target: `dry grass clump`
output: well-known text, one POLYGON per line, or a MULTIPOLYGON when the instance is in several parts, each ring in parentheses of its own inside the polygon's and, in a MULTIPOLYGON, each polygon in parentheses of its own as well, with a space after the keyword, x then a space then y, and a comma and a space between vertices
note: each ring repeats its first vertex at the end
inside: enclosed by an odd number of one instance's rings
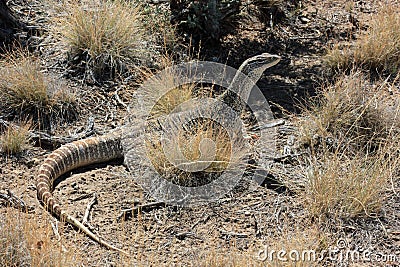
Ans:
POLYGON ((141 85, 138 94, 141 95, 138 100, 142 106, 146 116, 149 115, 154 118, 167 115, 178 110, 179 106, 195 97, 195 91, 196 83, 183 83, 179 72, 174 67, 174 61, 170 55, 166 54, 159 59, 160 68, 164 71, 157 73, 154 70, 147 67, 141 67, 141 85))
POLYGON ((352 158, 348 158, 343 155, 332 154, 334 155, 328 155, 323 160, 312 162, 306 170, 306 177, 307 181, 301 194, 305 201, 305 206, 313 217, 322 218, 351 218, 359 216, 376 216, 380 211, 385 199, 385 194, 389 187, 389 183, 398 162, 396 159, 385 158, 385 156, 359 156, 352 158))
POLYGON ((52 240, 53 233, 49 223, 47 228, 40 228, 35 220, 29 220, 18 211, 8 207, 5 213, 0 214, 0 266, 7 266, 78 266, 79 256, 72 251, 68 252, 63 249, 61 244, 52 240))
POLYGON ((358 72, 353 72, 349 76, 343 75, 339 77, 333 85, 324 86, 320 91, 319 95, 305 108, 302 116, 297 119, 297 124, 299 128, 299 135, 302 143, 315 148, 322 146, 340 147, 351 152, 356 152, 361 150, 368 151, 372 151, 381 144, 393 137, 395 133, 400 131, 399 114, 399 103, 393 103, 389 101, 390 95, 383 89, 388 89, 388 85, 383 82, 378 85, 372 85, 365 76, 358 72))
POLYGON ((23 224, 15 218, 11 221, 9 215, 4 219, 0 220, 0 266, 30 266, 31 258, 28 247, 27 241, 24 236, 23 224))
POLYGON ((309 156, 303 165, 305 178, 294 185, 305 202, 305 206, 313 217, 324 218, 348 218, 360 216, 374 216, 379 213, 388 191, 390 179, 398 179, 397 169, 400 146, 399 140, 400 124, 398 117, 400 111, 398 94, 390 94, 393 85, 383 82, 372 83, 363 75, 355 71, 349 75, 341 75, 334 84, 323 87, 317 97, 297 120, 300 143, 306 146, 309 156))
POLYGON ((17 50, 18 51, 8 53, 0 61, 0 70, 2 74, 0 78, 0 107, 4 116, 10 118, 31 119, 38 124, 40 128, 46 128, 63 121, 69 121, 76 118, 77 114, 74 95, 66 92, 63 88, 56 88, 43 73, 41 69, 39 60, 30 54, 23 51, 17 50))
POLYGON ((184 84, 186 85, 181 85, 169 91, 161 97, 153 107, 150 114, 152 117, 156 118, 160 116, 164 116, 170 114, 178 109, 180 105, 192 99, 194 95, 193 91, 195 87, 195 84, 184 84))
MULTIPOLYGON (((218 178, 223 172, 240 166, 241 161, 246 155, 245 142, 241 143, 243 139, 232 137, 224 127, 211 119, 195 119, 180 129, 166 130, 172 135, 168 135, 168 141, 165 141, 165 136, 161 136, 155 129, 149 129, 149 137, 146 145, 147 155, 156 171, 166 179, 180 185, 189 186, 198 186, 207 184, 218 178)), ((180 121, 176 124, 184 123, 180 121)))
POLYGON ((383 70, 392 73, 396 73, 400 68, 400 16, 398 15, 400 11, 399 7, 387 5, 382 8, 382 10, 372 18, 370 26, 366 32, 362 34, 352 47, 342 49, 337 46, 329 50, 325 58, 328 65, 334 68, 345 69, 350 69, 355 66, 373 70, 383 70))
POLYGON ((229 167, 236 166, 244 156, 239 153, 233 153, 234 146, 239 146, 231 138, 226 130, 216 122, 208 119, 199 119, 191 122, 186 129, 172 135, 174 139, 167 142, 174 145, 172 150, 160 141, 160 136, 154 135, 154 140, 150 140, 147 144, 147 153, 153 167, 166 178, 180 185, 190 186, 203 185, 208 183, 217 178, 222 172, 226 171, 229 167), (171 159, 175 160, 172 163, 171 159))
POLYGON ((17 128, 14 126, 10 125, 0 137, 0 139, 1 151, 7 154, 17 154, 21 152, 25 149, 27 148, 29 141, 29 130, 31 129, 31 125, 28 121, 28 123, 23 123, 17 128))
POLYGON ((54 31, 59 31, 70 50, 70 62, 73 67, 82 72, 87 76, 97 81, 111 79, 117 75, 128 72, 128 65, 138 61, 146 55, 145 50, 146 44, 143 39, 145 32, 142 23, 143 16, 136 1, 125 1, 121 0, 113 1, 73 1, 65 5, 65 11, 68 13, 57 22, 54 31))

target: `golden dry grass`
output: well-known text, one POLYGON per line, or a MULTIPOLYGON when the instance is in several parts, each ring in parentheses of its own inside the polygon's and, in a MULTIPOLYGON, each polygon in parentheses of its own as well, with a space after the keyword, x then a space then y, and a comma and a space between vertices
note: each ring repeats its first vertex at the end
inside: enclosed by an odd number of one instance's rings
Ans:
POLYGON ((400 68, 400 15, 399 17, 400 8, 389 4, 382 7, 381 11, 372 18, 368 29, 365 33, 361 33, 360 36, 353 46, 348 48, 343 48, 336 45, 336 46, 330 49, 325 57, 325 60, 328 65, 334 68, 345 69, 350 69, 355 66, 378 71, 383 70, 392 73, 396 73, 400 68))
POLYGON ((174 66, 174 62, 171 56, 166 54, 159 58, 159 62, 162 73, 157 73, 152 69, 145 67, 140 68, 141 73, 140 77, 142 86, 139 93, 144 96, 141 101, 147 112, 149 108, 149 115, 154 118, 167 115, 173 112, 179 111, 179 106, 195 97, 194 91, 196 86, 194 83, 187 83, 183 84, 180 79, 179 75, 173 67, 174 66))
POLYGON ((311 216, 324 219, 329 218, 375 217, 380 213, 382 205, 386 201, 385 196, 389 188, 390 180, 399 160, 385 158, 384 154, 381 156, 370 157, 368 156, 360 156, 349 158, 344 155, 328 155, 324 159, 310 163, 309 167, 305 170, 306 174, 307 182, 301 195, 305 201, 305 206, 309 211, 311 216))
POLYGON ((34 122, 38 122, 39 127, 47 127, 51 124, 55 124, 61 121, 68 121, 76 117, 76 112, 75 99, 74 95, 68 92, 54 83, 51 83, 49 78, 44 75, 41 69, 40 62, 38 59, 27 52, 17 49, 16 51, 6 53, 0 62, 0 70, 2 74, 0 78, 0 104, 4 116, 9 117, 16 117, 20 119, 33 119, 34 122))
POLYGON ((7 154, 17 154, 21 152, 27 148, 29 143, 29 131, 31 128, 31 124, 30 122, 26 122, 21 124, 20 124, 18 128, 14 126, 10 125, 0 137, 0 139, 1 151, 7 154))
POLYGON ((170 90, 159 99, 152 109, 150 115, 155 118, 161 116, 170 114, 175 111, 182 104, 192 99, 194 94, 193 91, 196 85, 192 84, 185 84, 187 85, 182 85, 170 90))
POLYGON ((73 1, 65 4, 64 8, 67 13, 64 17, 59 18, 53 30, 60 33, 70 52, 70 58, 78 68, 83 64, 83 70, 86 74, 94 76, 95 79, 104 80, 111 78, 128 71, 128 66, 146 55, 144 37, 145 33, 142 22, 142 16, 139 5, 134 1, 126 1, 118 0, 116 1, 73 1))
POLYGON ((366 76, 359 72, 353 72, 349 75, 340 75, 334 83, 335 84, 323 86, 320 90, 318 95, 303 108, 303 115, 295 119, 299 129, 299 137, 303 143, 314 148, 321 145, 342 146, 344 149, 372 151, 381 144, 392 138, 394 133, 400 131, 400 124, 398 119, 400 108, 397 103, 392 103, 391 98, 389 93, 390 85, 382 81, 377 84, 371 84, 366 76))
POLYGON ((206 173, 220 173, 226 170, 229 164, 233 164, 237 156, 232 154, 232 141, 226 131, 219 125, 212 121, 206 121, 202 120, 194 124, 189 131, 183 131, 176 135, 176 140, 173 141, 179 151, 165 149, 163 145, 159 140, 155 140, 147 144, 148 156, 156 170, 167 177, 171 177, 180 184, 191 184, 202 183, 198 181, 191 181, 191 179, 198 179, 189 171, 184 171, 185 169, 200 168, 206 173), (180 158, 175 154, 181 152, 186 160, 180 164, 170 162, 169 158, 180 158), (202 154, 209 155, 214 155, 211 161, 200 161, 202 154))
POLYGON ((300 195, 305 201, 305 206, 313 217, 324 218, 350 218, 360 216, 375 216, 379 213, 387 195, 389 184, 398 166, 398 160, 400 124, 398 119, 400 108, 396 96, 392 96, 389 92, 392 85, 382 81, 373 84, 365 76, 358 72, 354 72, 349 75, 341 75, 334 84, 323 87, 314 102, 309 103, 302 116, 295 119, 299 129, 299 142, 309 148, 309 158, 304 163, 304 180, 300 182, 300 195))
POLYGON ((29 219, 23 214, 12 208, 7 208, 0 216, 0 266, 30 266, 34 267, 45 266, 79 266, 80 256, 72 251, 65 251, 62 244, 53 240, 53 232, 48 221, 46 227, 40 227, 38 222, 34 219, 29 219))

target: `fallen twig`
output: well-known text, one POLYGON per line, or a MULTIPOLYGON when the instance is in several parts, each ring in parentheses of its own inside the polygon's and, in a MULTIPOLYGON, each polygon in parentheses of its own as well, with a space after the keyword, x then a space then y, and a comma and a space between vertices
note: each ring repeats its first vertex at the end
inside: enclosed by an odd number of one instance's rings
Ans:
MULTIPOLYGON (((95 134, 94 125, 94 117, 89 117, 85 131, 70 136, 64 137, 60 137, 52 136, 48 133, 37 131, 29 131, 29 138, 30 139, 41 144, 41 145, 48 146, 58 147, 65 144, 81 139, 88 137, 95 134)), ((6 121, 0 118, 0 125, 7 128, 9 127, 13 127, 18 130, 20 127, 12 123, 6 121)))
POLYGON ((58 230, 58 222, 56 219, 55 223, 51 222, 50 221, 52 228, 53 232, 58 242, 59 240, 60 242, 61 237, 58 230))
POLYGON ((276 119, 278 120, 274 120, 268 123, 262 124, 263 125, 258 125, 258 124, 251 128, 251 130, 261 130, 265 129, 272 128, 283 125, 285 124, 285 120, 281 119, 276 119))
POLYGON ((229 232, 224 230, 220 230, 220 233, 224 236, 228 238, 233 237, 243 238, 247 238, 248 236, 248 234, 233 232, 229 232))
MULTIPOLYGON (((53 232, 57 240, 57 241, 61 241, 61 236, 60 236, 58 228, 58 223, 59 223, 56 219, 55 223, 51 222, 50 221, 52 228, 53 232)), ((63 252, 68 252, 68 251, 64 245, 62 244, 61 244, 63 252)))
POLYGON ((176 233, 175 236, 177 239, 182 240, 186 238, 187 237, 196 237, 195 233, 191 232, 179 232, 181 233, 176 233))
POLYGON ((128 108, 128 105, 124 103, 121 99, 118 94, 118 92, 120 89, 119 87, 114 93, 115 98, 117 102, 121 105, 126 108, 128 108))
POLYGON ((125 219, 132 216, 136 215, 140 212, 144 212, 143 211, 147 212, 157 208, 164 207, 165 207, 166 204, 163 202, 152 202, 146 204, 138 205, 132 208, 122 210, 120 215, 117 218, 118 221, 122 220, 120 219, 125 219))
POLYGON ((41 145, 58 147, 64 144, 65 144, 88 137, 94 134, 95 134, 94 125, 94 118, 90 117, 87 122, 86 128, 85 131, 70 136, 64 137, 62 137, 52 136, 46 133, 42 132, 31 132, 30 134, 30 138, 35 141, 40 143, 41 145))
POLYGON ((80 196, 79 196, 71 200, 73 202, 79 201, 85 199, 89 198, 93 195, 91 194, 85 194, 80 196))
POLYGON ((89 203, 88 204, 86 208, 82 222, 83 225, 87 224, 90 212, 91 208, 92 210, 93 205, 97 203, 97 194, 95 193, 93 193, 93 197, 89 203))
POLYGON ((289 154, 280 156, 272 157, 272 160, 275 162, 281 162, 283 163, 292 161, 292 160, 297 158, 301 156, 302 155, 306 154, 305 152, 301 152, 303 153, 289 154))

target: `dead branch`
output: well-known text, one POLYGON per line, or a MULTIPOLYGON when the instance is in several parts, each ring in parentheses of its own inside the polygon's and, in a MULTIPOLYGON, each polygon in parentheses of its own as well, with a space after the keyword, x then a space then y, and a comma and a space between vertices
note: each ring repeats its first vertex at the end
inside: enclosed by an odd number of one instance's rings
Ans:
POLYGON ((122 219, 126 219, 136 215, 140 213, 141 212, 148 212, 154 209, 165 207, 167 204, 164 202, 158 201, 160 202, 153 202, 136 206, 132 208, 122 210, 120 215, 117 218, 118 222, 119 221, 122 219))
POLYGON ((228 239, 232 237, 245 238, 249 237, 248 236, 248 234, 233 232, 229 232, 224 230, 220 230, 221 235, 228 239))
POLYGON ((86 208, 82 222, 83 225, 87 224, 90 212, 94 204, 95 205, 97 202, 97 194, 95 193, 93 193, 93 197, 89 203, 88 204, 86 208))
MULTIPOLYGON (((84 131, 70 136, 62 137, 52 136, 48 133, 37 131, 29 131, 29 138, 33 141, 40 144, 40 146, 58 147, 65 144, 78 140, 86 138, 96 133, 94 126, 94 118, 90 117, 87 122, 86 127, 84 131)), ((12 127, 19 130, 20 127, 10 122, 8 122, 0 118, 0 128, 5 128, 12 127)))

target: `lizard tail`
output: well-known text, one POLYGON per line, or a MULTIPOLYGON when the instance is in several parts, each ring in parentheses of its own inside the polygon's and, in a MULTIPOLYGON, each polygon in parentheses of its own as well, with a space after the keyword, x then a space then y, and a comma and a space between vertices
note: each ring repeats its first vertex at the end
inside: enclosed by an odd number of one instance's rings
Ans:
POLYGON ((119 132, 113 132, 103 136, 89 138, 72 142, 62 146, 51 153, 42 164, 39 169, 38 175, 36 181, 37 194, 38 198, 44 205, 45 209, 81 230, 96 242, 110 249, 118 251, 128 255, 128 253, 108 243, 103 239, 92 232, 75 218, 69 215, 61 207, 54 198, 51 192, 53 187, 54 180, 63 174, 73 169, 91 164, 109 161, 109 160, 119 158, 123 156, 123 150, 121 144, 121 136, 119 132))

